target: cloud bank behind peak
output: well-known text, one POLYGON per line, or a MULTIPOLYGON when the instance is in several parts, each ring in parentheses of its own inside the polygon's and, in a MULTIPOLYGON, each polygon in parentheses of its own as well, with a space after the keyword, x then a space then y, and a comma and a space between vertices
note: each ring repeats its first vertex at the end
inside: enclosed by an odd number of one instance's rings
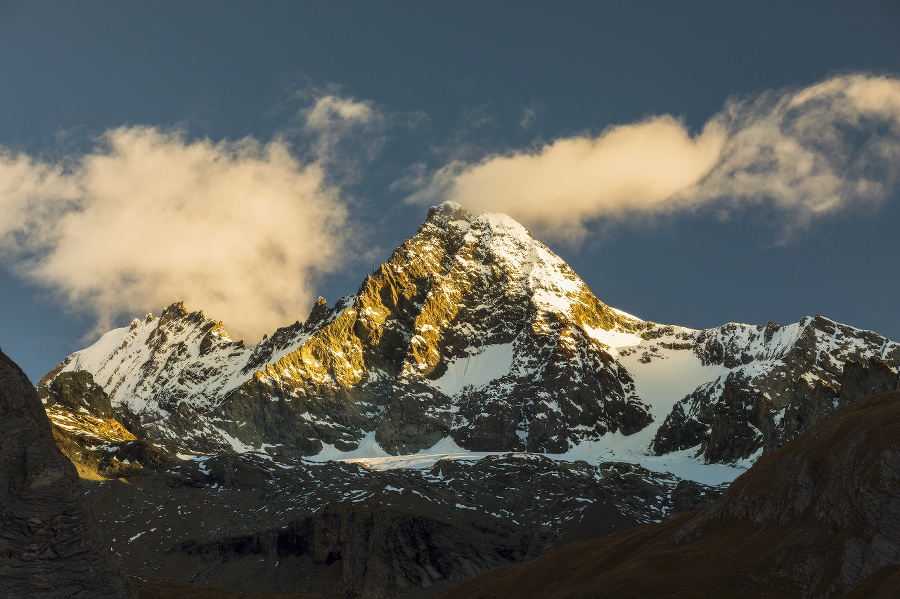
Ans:
POLYGON ((711 205, 727 210, 749 204, 770 204, 788 217, 783 220, 786 231, 807 226, 812 219, 863 204, 879 204, 894 190, 900 168, 900 78, 862 74, 836 76, 806 88, 765 92, 749 98, 732 99, 695 134, 672 116, 655 116, 636 123, 610 127, 599 134, 562 138, 532 150, 490 155, 477 162, 453 162, 433 171, 407 201, 427 205, 451 199, 472 209, 507 213, 524 223, 539 237, 577 244, 586 237, 589 222, 599 219, 624 219, 692 210, 711 205))
POLYGON ((328 183, 321 163, 299 161, 282 139, 263 143, 251 138, 234 141, 188 140, 182 132, 133 125, 106 131, 88 152, 56 163, 9 151, 0 151, 0 256, 16 274, 56 292, 67 305, 96 317, 98 331, 107 330, 121 313, 132 314, 180 300, 224 321, 233 337, 256 337, 305 316, 314 298, 313 287, 319 276, 342 266, 342 253, 346 246, 347 209, 337 186, 328 183))

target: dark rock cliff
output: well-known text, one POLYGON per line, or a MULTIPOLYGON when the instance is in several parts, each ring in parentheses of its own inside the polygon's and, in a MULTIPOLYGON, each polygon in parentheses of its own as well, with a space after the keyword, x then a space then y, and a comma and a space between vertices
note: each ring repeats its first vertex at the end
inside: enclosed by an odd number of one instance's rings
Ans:
POLYGON ((124 577, 120 567, 109 551, 107 542, 100 536, 83 495, 75 468, 55 445, 50 424, 33 386, 18 366, 0 351, 0 508, 0 597, 12 599, 41 599, 136 598, 136 592, 124 577))
POLYGON ((148 468, 126 480, 86 481, 87 495, 113 547, 122 554, 127 569, 143 578, 188 581, 235 589, 318 593, 329 597, 394 598, 464 579, 495 566, 530 559, 562 542, 667 518, 715 499, 722 491, 617 462, 592 466, 582 462, 559 462, 533 454, 492 455, 476 462, 440 460, 432 468, 377 471, 343 462, 314 463, 302 460, 231 454, 198 458, 155 469, 148 468))
POLYGON ((780 388, 767 390, 745 377, 729 375, 720 388, 705 386, 677 404, 657 432, 653 442, 653 449, 657 455, 698 446, 706 462, 732 462, 749 457, 759 451, 766 456, 805 430, 822 420, 838 408, 862 397, 888 391, 900 390, 900 374, 878 358, 871 357, 865 362, 851 358, 829 379, 817 379, 811 384, 803 378, 796 379, 787 386, 784 381, 770 380, 765 382, 780 388))

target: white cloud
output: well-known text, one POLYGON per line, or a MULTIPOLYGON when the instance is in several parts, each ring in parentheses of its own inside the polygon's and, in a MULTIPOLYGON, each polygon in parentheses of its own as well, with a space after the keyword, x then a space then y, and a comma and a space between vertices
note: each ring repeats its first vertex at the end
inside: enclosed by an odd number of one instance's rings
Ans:
POLYGON ((328 174, 345 182, 358 181, 364 176, 365 166, 377 157, 387 140, 386 130, 395 125, 394 118, 377 109, 372 102, 338 94, 336 86, 327 86, 323 89, 311 85, 297 93, 297 97, 310 104, 299 112, 299 127, 285 130, 284 137, 300 139, 300 149, 307 151, 309 157, 323 165, 328 174))
POLYGON ((900 161, 900 79, 861 75, 850 75, 833 78, 801 90, 763 94, 756 99, 730 101, 714 121, 727 132, 727 141, 715 169, 694 189, 685 190, 698 202, 727 198, 731 201, 769 202, 789 215, 788 227, 805 226, 813 218, 846 209, 861 203, 877 203, 883 201, 894 186, 900 161))
POLYGON ((300 162, 281 139, 263 143, 250 138, 234 141, 187 140, 183 134, 149 127, 123 127, 106 132, 91 151, 56 165, 6 150, 0 154, 0 255, 16 273, 55 291, 74 308, 95 315, 102 330, 121 314, 137 314, 179 300, 224 322, 232 336, 255 338, 306 315, 314 298, 313 286, 320 275, 341 267, 347 243, 347 211, 338 187, 327 183, 323 166, 317 161, 300 162))
POLYGON ((595 219, 616 219, 694 209, 714 203, 725 207, 748 203, 770 203, 788 215, 787 228, 803 226, 816 216, 833 213, 861 202, 880 203, 893 188, 900 165, 900 79, 857 74, 835 77, 804 89, 764 93, 750 99, 732 100, 694 136, 683 123, 669 116, 652 117, 641 122, 609 128, 599 135, 560 139, 531 151, 489 156, 477 162, 453 162, 433 172, 425 185, 408 199, 414 203, 431 203, 452 199, 473 209, 508 213, 532 228, 538 236, 578 243, 586 234, 586 224, 595 219))
POLYGON ((368 123, 372 121, 376 113, 370 103, 328 94, 317 98, 314 105, 304 110, 306 125, 309 129, 319 131, 331 128, 337 124, 368 123))
POLYGON ((716 127, 710 127, 699 136, 692 138, 681 123, 670 117, 659 117, 636 124, 612 128, 597 137, 578 137, 557 140, 534 151, 502 156, 491 156, 476 164, 452 163, 437 171, 426 188, 412 196, 412 201, 421 203, 452 199, 474 209, 508 213, 531 227, 538 236, 578 242, 585 234, 584 221, 603 215, 623 216, 634 211, 670 209, 669 199, 685 188, 695 184, 714 167, 724 141, 721 131, 716 127))

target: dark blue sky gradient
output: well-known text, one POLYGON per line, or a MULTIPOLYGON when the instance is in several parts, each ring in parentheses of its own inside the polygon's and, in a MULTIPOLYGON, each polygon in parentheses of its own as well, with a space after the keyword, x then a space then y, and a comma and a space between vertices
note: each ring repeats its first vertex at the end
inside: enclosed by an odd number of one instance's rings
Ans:
MULTIPOLYGON (((376 258, 356 261, 321 283, 321 293, 330 300, 354 291, 364 275, 410 234, 425 215, 422 207, 404 205, 402 192, 388 187, 411 163, 422 160, 439 167, 444 149, 466 142, 484 150, 507 150, 669 113, 697 129, 733 95, 809 84, 835 73, 859 71, 900 75, 900 5, 896 2, 680 2, 560 3, 504 2, 309 3, 181 2, 29 2, 0 2, 0 146, 51 156, 85 147, 91 137, 111 127, 138 124, 185 128, 193 136, 233 139, 249 135, 265 140, 288 127, 300 105, 292 93, 309 85, 337 84, 343 92, 394 114, 423 116, 414 129, 398 131, 360 180, 347 188, 376 258), (537 110, 533 128, 518 125, 526 107, 537 110)), ((894 197, 878 209, 859 210, 820 220, 785 242, 780 238, 779 213, 749 208, 722 221, 711 211, 670 217, 650 223, 598 223, 581 249, 554 247, 588 283, 601 300, 646 319, 700 328, 731 321, 788 323, 815 312, 900 340, 896 267, 900 198, 894 197)), ((0 272, 0 346, 36 379, 76 348, 92 323, 5 271, 0 272)))

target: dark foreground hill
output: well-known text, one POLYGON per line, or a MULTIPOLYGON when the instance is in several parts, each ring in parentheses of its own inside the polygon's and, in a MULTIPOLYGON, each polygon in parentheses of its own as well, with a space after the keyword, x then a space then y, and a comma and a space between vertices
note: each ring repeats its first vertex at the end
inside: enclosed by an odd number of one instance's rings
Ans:
POLYGON ((322 599, 322 596, 303 594, 288 594, 246 591, 232 591, 220 588, 170 581, 149 581, 137 580, 136 584, 138 589, 138 599, 322 599))
POLYGON ((596 466, 556 461, 533 453, 489 456, 477 461, 439 460, 432 468, 375 470, 344 462, 315 463, 298 459, 272 459, 256 454, 227 454, 198 460, 178 460, 165 467, 143 469, 127 478, 83 481, 86 493, 111 547, 121 555, 128 573, 142 578, 196 583, 233 590, 318 594, 329 598, 410 599, 504 564, 528 560, 564 542, 670 517, 716 498, 720 491, 626 464, 607 463, 596 466))
POLYGON ((136 591, 127 581, 97 529, 83 495, 75 467, 55 445, 50 422, 29 379, 13 361, 0 351, 0 599, 53 598, 81 599, 96 598, 122 599, 136 597, 136 591))
POLYGON ((442 599, 468 598, 669 597, 900 597, 900 393, 893 392, 862 399, 848 405, 753 466, 748 472, 737 479, 718 501, 667 522, 620 531, 604 537, 563 546, 527 563, 511 565, 492 570, 436 595, 442 599))

